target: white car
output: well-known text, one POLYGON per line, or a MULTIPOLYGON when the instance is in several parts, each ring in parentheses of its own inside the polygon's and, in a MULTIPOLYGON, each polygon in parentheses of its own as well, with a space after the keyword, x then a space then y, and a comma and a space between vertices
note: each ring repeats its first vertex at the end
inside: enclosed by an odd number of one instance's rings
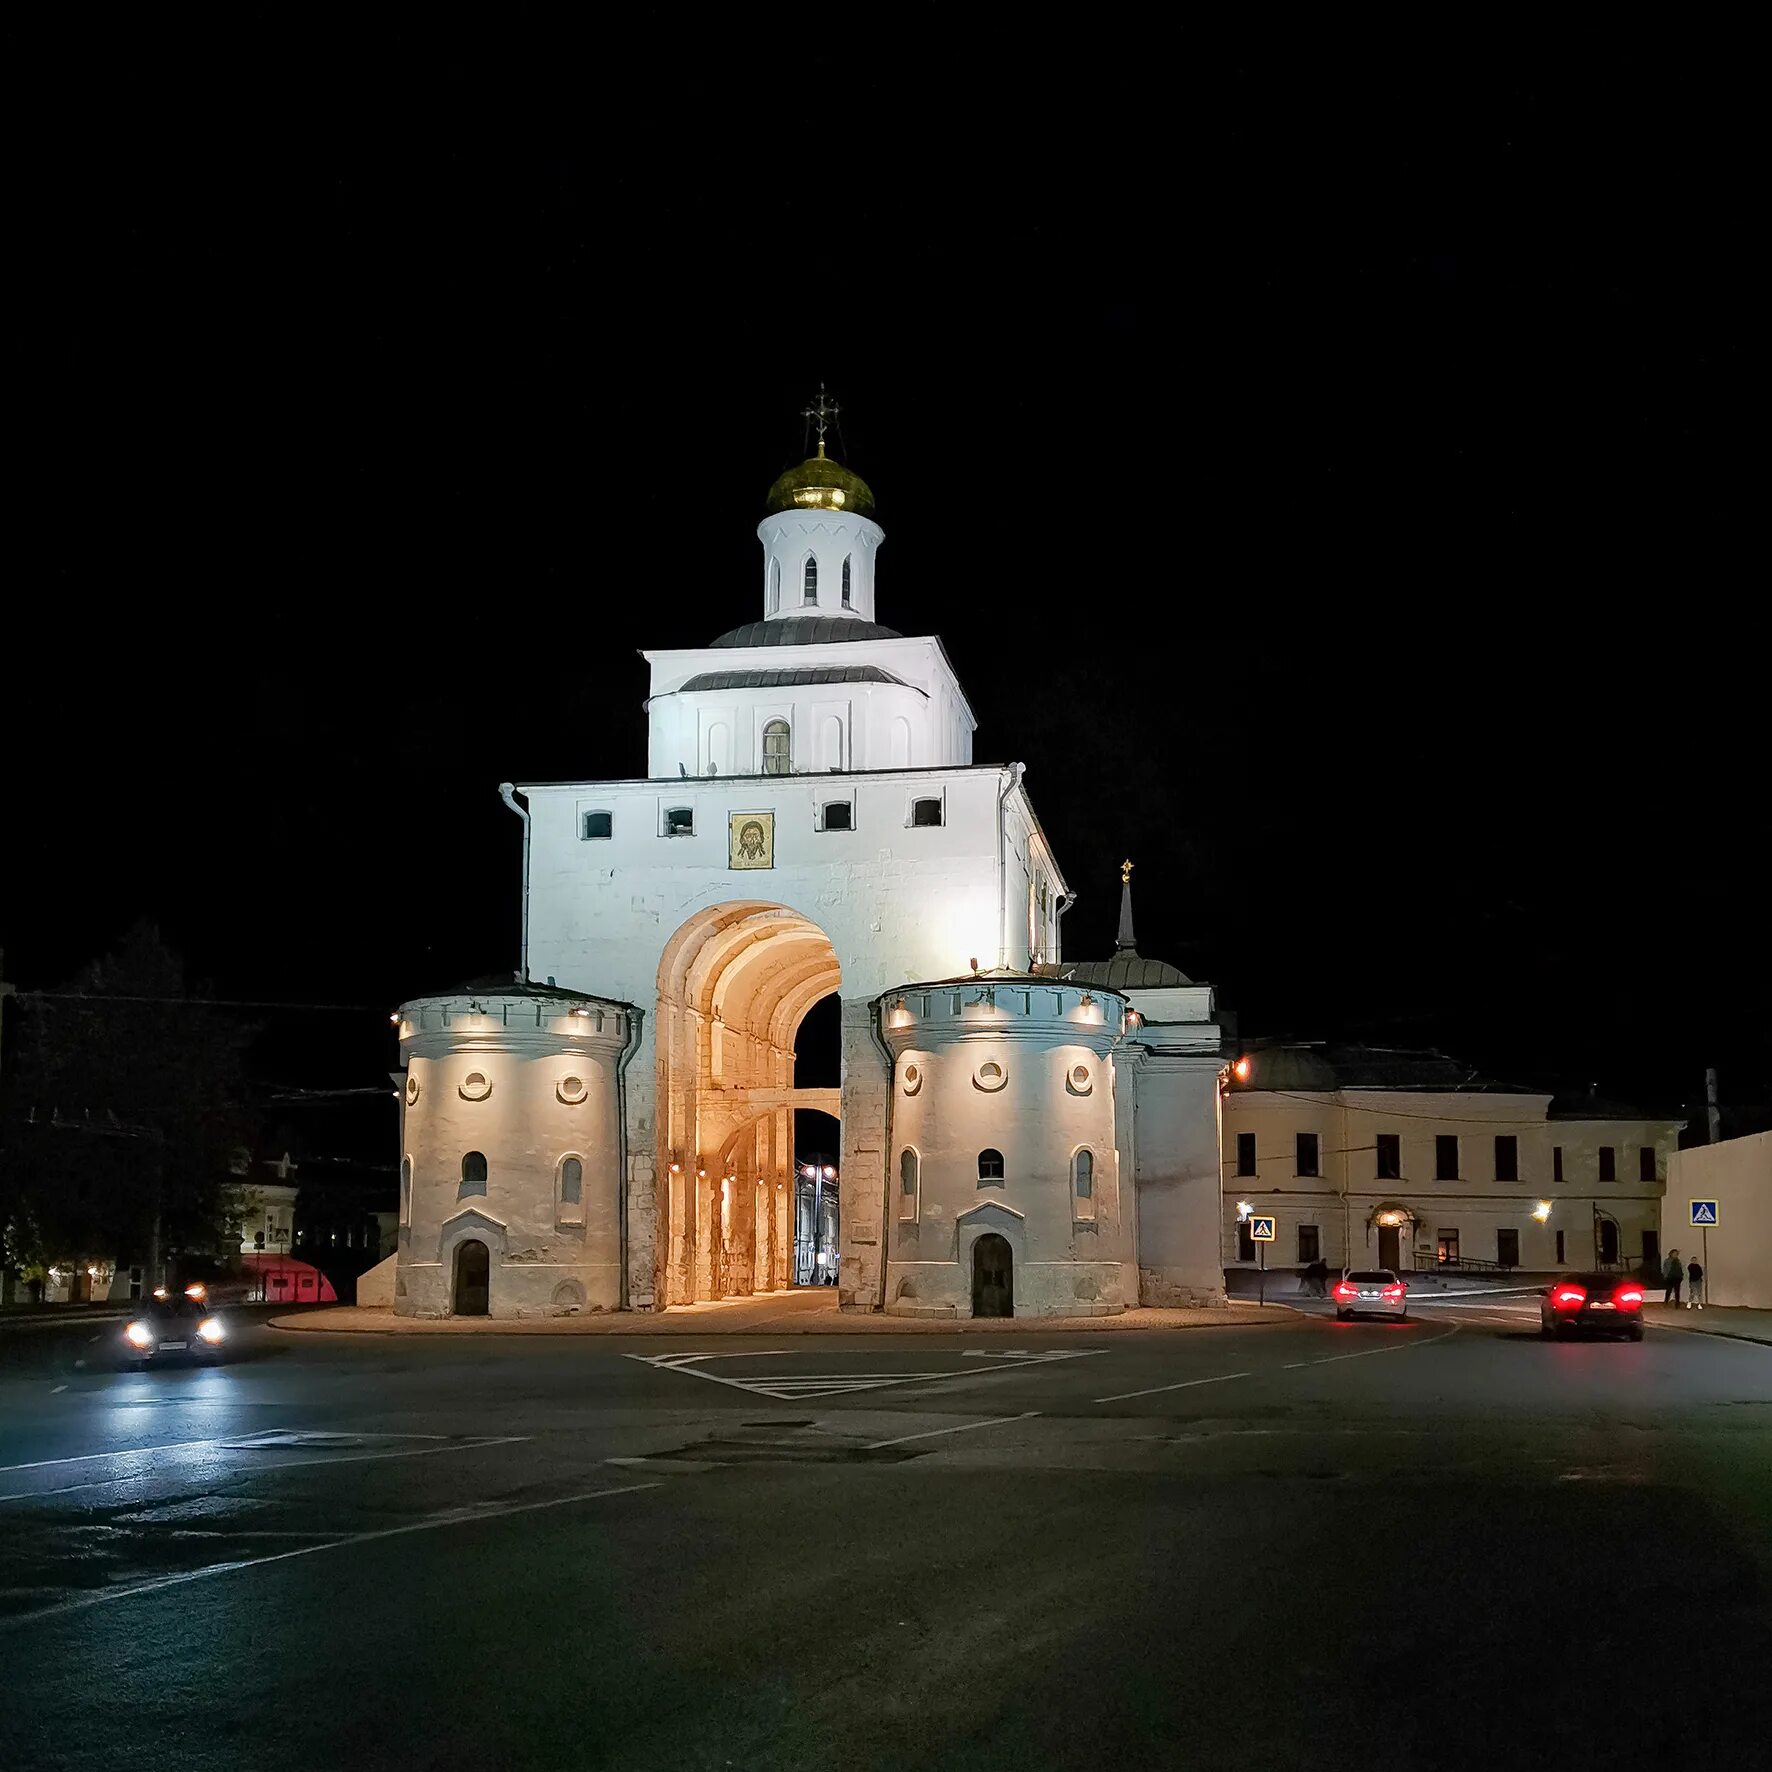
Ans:
POLYGON ((1385 1269, 1347 1270, 1332 1289, 1338 1321, 1364 1314, 1382 1314, 1400 1321, 1407 1319, 1407 1285, 1396 1272, 1385 1269))

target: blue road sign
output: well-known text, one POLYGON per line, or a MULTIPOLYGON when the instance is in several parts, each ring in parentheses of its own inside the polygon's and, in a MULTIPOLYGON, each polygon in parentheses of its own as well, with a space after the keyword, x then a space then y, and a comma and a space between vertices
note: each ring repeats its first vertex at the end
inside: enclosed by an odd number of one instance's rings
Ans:
POLYGON ((1690 1200, 1690 1224, 1695 1227, 1713 1227, 1719 1225, 1720 1221, 1717 1200, 1690 1200))
POLYGON ((1270 1243, 1276 1241, 1276 1219, 1270 1216, 1252 1216, 1250 1220, 1250 1233, 1253 1241, 1270 1243))

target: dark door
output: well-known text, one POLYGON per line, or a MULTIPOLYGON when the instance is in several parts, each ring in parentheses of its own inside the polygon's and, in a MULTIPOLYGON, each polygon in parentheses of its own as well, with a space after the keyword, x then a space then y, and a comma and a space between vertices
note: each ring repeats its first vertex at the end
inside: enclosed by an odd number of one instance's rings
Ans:
POLYGON ((972 1294, 974 1317, 1013 1317, 1012 1251, 1006 1240, 998 1234, 988 1233, 978 1238, 973 1247, 973 1275, 972 1294))
POLYGON ((458 1245, 455 1260, 454 1314, 474 1316, 489 1314, 489 1251, 487 1245, 477 1240, 468 1240, 458 1245))
POLYGON ((1618 1262, 1619 1236, 1617 1223, 1610 1219, 1601 1219, 1599 1227, 1599 1258, 1602 1265, 1610 1265, 1618 1262))
POLYGON ((1644 1272, 1659 1275, 1661 1267, 1661 1261, 1659 1253, 1659 1236, 1656 1230, 1645 1229, 1642 1234, 1642 1264, 1644 1272))
POLYGON ((1401 1271, 1400 1251, 1400 1228, 1393 1226, 1379 1226, 1379 1266, 1394 1271, 1401 1271))

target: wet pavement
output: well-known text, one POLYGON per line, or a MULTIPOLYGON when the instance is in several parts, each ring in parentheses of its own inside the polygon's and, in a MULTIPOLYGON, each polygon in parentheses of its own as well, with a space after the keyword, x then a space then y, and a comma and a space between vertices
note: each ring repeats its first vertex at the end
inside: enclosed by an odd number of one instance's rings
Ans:
POLYGON ((288 1335, 242 1319, 226 1365, 118 1373, 93 1363, 99 1326, 0 1339, 0 1669, 14 1695, 6 1740, 19 1765, 69 1766, 121 1751, 247 1759, 258 1766, 1118 1766, 1210 1762, 1279 1766, 1358 1740, 1400 1765, 1614 1764, 1620 1752, 1751 1755, 1759 1749, 1758 1685, 1772 1658, 1772 1350, 1654 1329, 1643 1344, 1541 1344, 1518 1301, 1445 1299, 1400 1326, 1293 1315, 1281 1326, 1088 1337, 1021 1328, 1011 1336, 555 1339, 288 1335))

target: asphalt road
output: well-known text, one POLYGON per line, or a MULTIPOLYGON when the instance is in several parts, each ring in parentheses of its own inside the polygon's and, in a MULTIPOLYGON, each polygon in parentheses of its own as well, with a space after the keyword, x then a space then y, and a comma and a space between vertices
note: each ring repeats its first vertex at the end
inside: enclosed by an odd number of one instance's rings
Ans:
POLYGON ((1274 1327, 1099 1336, 530 1339, 300 1337, 244 1324, 228 1365, 130 1374, 75 1365, 100 1327, 0 1334, 0 1758, 35 1768, 117 1761, 268 1767, 749 1767, 1546 1766, 1747 1763, 1764 1753, 1772 1631, 1772 1348, 1655 1330, 1643 1344, 1542 1344, 1515 1308, 1449 1301, 1400 1326, 1296 1318, 1274 1327))

